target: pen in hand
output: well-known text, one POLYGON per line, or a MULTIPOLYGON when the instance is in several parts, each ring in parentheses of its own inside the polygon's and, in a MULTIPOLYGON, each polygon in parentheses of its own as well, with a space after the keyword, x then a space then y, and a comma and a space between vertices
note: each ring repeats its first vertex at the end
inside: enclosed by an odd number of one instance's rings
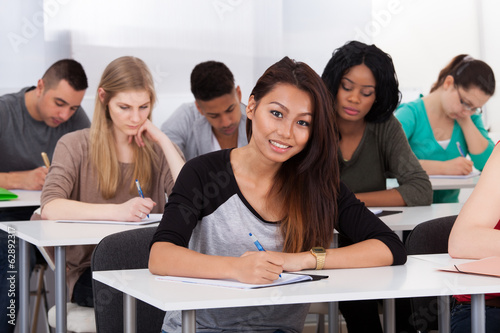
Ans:
POLYGON ((41 155, 43 160, 46 167, 49 168, 50 166, 50 162, 46 153, 44 152, 42 152, 41 155))
MULTIPOLYGON (((264 251, 265 253, 265 250, 256 237, 256 236, 251 233, 249 233, 249 235, 252 239, 253 242, 259 251, 264 251)), ((281 277, 281 274, 279 274, 279 277, 281 277)))
MULTIPOLYGON (((135 183, 138 190, 138 192, 141 198, 144 198, 143 192, 139 182, 136 178, 135 183)), ((147 214, 148 219, 149 218, 149 214, 147 214)))
POLYGON ((460 154, 461 154, 461 156, 465 158, 466 156, 459 142, 457 140, 456 144, 460 154))

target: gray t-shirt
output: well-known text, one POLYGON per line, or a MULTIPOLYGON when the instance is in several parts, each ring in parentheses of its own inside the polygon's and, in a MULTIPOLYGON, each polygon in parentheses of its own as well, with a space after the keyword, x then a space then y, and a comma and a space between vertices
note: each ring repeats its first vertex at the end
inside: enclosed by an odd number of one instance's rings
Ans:
POLYGON ((26 107, 25 100, 25 93, 36 87, 27 87, 18 92, 0 96, 0 172, 19 171, 31 170, 44 165, 40 152, 46 152, 51 160, 57 141, 65 134, 77 130, 89 127, 90 121, 81 106, 71 118, 67 121, 54 128, 48 126, 42 121, 37 121, 31 117, 26 107))

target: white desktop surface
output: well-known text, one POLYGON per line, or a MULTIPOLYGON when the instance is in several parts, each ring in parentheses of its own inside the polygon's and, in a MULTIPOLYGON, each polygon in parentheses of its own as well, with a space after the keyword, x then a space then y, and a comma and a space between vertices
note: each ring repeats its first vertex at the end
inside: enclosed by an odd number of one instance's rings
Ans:
POLYGON ((157 224, 142 225, 104 224, 70 223, 64 223, 46 220, 35 220, 33 221, 22 221, 0 222, 0 229, 13 234, 20 239, 19 242, 20 253, 16 255, 16 260, 19 260, 19 276, 20 280, 19 287, 19 317, 17 318, 20 333, 25 333, 29 332, 28 303, 29 305, 29 263, 26 243, 30 243, 37 246, 55 246, 55 279, 56 317, 56 332, 66 332, 66 282, 65 247, 72 245, 96 245, 105 237, 112 234, 132 229, 150 227, 156 227, 157 224))
POLYGON ((12 200, 0 201, 0 208, 26 207, 33 206, 40 206, 41 191, 14 190, 9 190, 19 196, 17 198, 12 200))
POLYGON ((433 204, 429 206, 399 207, 369 207, 372 209, 380 209, 388 211, 402 211, 402 213, 393 214, 380 217, 380 219, 390 227, 393 231, 412 230, 417 225, 423 222, 442 217, 454 215, 458 215, 464 203, 441 203, 439 204, 433 204))
POLYGON ((452 178, 430 178, 431 185, 433 190, 446 190, 453 189, 470 188, 474 188, 479 180, 480 176, 475 176, 473 177, 460 179, 452 178))
POLYGON ((63 223, 49 220, 34 220, 32 221, 22 221, 0 222, 0 229, 9 232, 8 227, 11 227, 10 232, 15 232, 16 236, 36 246, 59 246, 82 245, 88 245, 97 244, 105 237, 112 234, 137 228, 151 227, 155 227, 159 224, 139 225, 133 225, 132 221, 130 225, 118 224, 114 225, 108 224, 67 223, 63 223))
MULTIPOLYGON (((476 176, 468 178, 430 178, 431 185, 433 190, 446 190, 453 189, 470 188, 474 188, 478 181, 481 176, 476 176)), ((387 189, 394 188, 398 186, 398 181, 394 178, 387 178, 386 183, 387 189)))
POLYGON ((159 281, 146 269, 106 271, 93 272, 93 278, 127 294, 150 304, 164 311, 185 310, 280 304, 331 302, 349 300, 381 299, 427 296, 443 296, 459 294, 479 294, 500 292, 500 278, 438 271, 437 268, 468 261, 453 259, 446 253, 436 255, 427 255, 409 256, 406 265, 371 268, 327 270, 320 271, 302 271, 306 273, 329 275, 329 279, 261 289, 245 290, 167 281, 159 281))

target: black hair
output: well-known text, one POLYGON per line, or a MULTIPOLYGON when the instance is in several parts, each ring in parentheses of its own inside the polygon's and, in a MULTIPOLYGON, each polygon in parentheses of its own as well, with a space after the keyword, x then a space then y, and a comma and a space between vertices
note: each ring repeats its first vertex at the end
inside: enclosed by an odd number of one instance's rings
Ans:
POLYGON ((376 81, 375 93, 376 99, 371 109, 365 117, 366 122, 383 122, 390 117, 400 102, 401 96, 398 86, 398 81, 394 66, 390 55, 384 52, 374 45, 368 45, 358 41, 351 41, 334 51, 322 74, 322 78, 333 97, 335 101, 342 78, 352 67, 362 64, 366 65, 371 71, 376 81))
POLYGON ((50 89, 56 86, 62 80, 67 81, 70 86, 76 91, 80 91, 84 90, 88 88, 88 83, 86 74, 81 64, 73 59, 63 59, 56 62, 50 66, 44 74, 42 78, 46 89, 50 89))
POLYGON ((215 61, 206 61, 195 66, 191 74, 191 90, 196 100, 204 101, 208 101, 221 96, 232 93, 235 87, 233 74, 225 64, 215 61))

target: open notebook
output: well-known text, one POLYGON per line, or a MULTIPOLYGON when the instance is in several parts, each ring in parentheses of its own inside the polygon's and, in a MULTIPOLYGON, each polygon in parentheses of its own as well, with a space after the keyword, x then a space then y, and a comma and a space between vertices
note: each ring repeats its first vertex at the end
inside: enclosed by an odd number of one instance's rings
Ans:
POLYGON ((492 276, 496 277, 500 277, 500 257, 494 256, 496 257, 490 257, 479 260, 469 262, 462 264, 445 267, 438 269, 440 270, 458 273, 474 274, 492 276))
POLYGON ((480 176, 481 172, 475 169, 472 172, 466 175, 429 175, 429 178, 433 179, 464 179, 471 178, 476 176, 480 176))
POLYGON ((250 284, 239 282, 235 280, 223 279, 210 279, 194 278, 171 276, 157 276, 156 278, 157 280, 178 282, 183 283, 188 283, 210 285, 214 286, 234 288, 243 289, 253 289, 276 286, 289 284, 301 282, 318 280, 328 278, 328 276, 318 275, 297 274, 289 273, 282 273, 280 278, 268 284, 250 284))
POLYGON ((115 224, 136 225, 143 225, 155 223, 160 222, 162 217, 162 214, 149 214, 149 217, 143 219, 139 222, 116 221, 106 220, 58 220, 55 222, 68 223, 83 223, 104 224, 115 224))

